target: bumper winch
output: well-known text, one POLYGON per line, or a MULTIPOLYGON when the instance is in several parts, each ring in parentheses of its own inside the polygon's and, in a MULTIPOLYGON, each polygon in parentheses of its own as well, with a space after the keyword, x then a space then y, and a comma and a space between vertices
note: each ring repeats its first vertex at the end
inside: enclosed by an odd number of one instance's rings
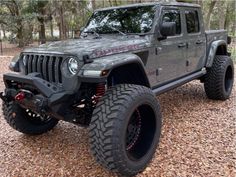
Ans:
POLYGON ((47 114, 54 117, 59 119, 63 119, 63 111, 65 108, 63 101, 67 100, 73 94, 65 91, 60 87, 45 80, 41 78, 39 73, 33 73, 26 75, 21 75, 9 73, 8 74, 4 74, 3 79, 6 87, 5 92, 0 94, 0 98, 5 102, 14 101, 18 103, 22 108, 29 109, 35 112, 40 113, 47 114))

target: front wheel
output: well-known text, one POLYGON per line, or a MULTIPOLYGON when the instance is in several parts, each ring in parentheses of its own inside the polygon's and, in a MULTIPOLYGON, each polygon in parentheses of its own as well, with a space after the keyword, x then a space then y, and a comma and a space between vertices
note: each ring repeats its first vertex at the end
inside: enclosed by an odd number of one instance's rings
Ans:
POLYGON ((16 130, 25 134, 34 135, 36 135, 44 133, 50 130, 56 126, 58 122, 58 120, 49 116, 45 115, 40 115, 28 109, 25 109, 21 107, 16 103, 12 101, 7 103, 3 102, 2 108, 3 110, 3 114, 5 119, 10 126, 16 130))
POLYGON ((123 84, 122 85, 118 85, 108 90, 104 96, 99 102, 94 111, 89 130, 91 150, 97 161, 104 166, 111 170, 127 176, 134 175, 143 170, 152 158, 155 152, 160 137, 161 127, 161 116, 159 104, 155 96, 150 89, 143 86, 123 84))

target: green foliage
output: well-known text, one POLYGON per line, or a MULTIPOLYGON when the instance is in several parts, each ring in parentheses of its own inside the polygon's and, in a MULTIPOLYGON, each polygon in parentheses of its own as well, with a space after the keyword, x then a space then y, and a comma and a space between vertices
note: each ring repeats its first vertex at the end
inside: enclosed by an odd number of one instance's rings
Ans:
POLYGON ((26 14, 24 13, 25 9, 25 2, 23 1, 0 1, 1 8, 0 9, 0 23, 5 25, 8 30, 14 32, 12 33, 16 33, 16 32, 19 27, 19 23, 27 24, 28 23, 34 18, 33 15, 34 14, 26 14))
POLYGON ((23 47, 27 40, 28 42, 29 40, 28 36, 29 28, 30 24, 34 21, 34 17, 35 18, 33 13, 25 13, 27 10, 28 5, 27 7, 28 1, 10 0, 8 1, 0 1, 0 24, 3 24, 6 30, 16 35, 20 47, 23 47))
MULTIPOLYGON (((83 26, 85 26, 88 19, 91 15, 94 8, 101 8, 111 6, 121 5, 140 2, 147 2, 148 0, 87 0, 82 0, 78 1, 72 0, 64 0, 60 1, 56 0, 0 0, 0 24, 4 25, 4 29, 16 35, 23 43, 28 40, 29 36, 32 36, 33 33, 44 32, 42 26, 45 25, 46 31, 51 30, 52 35, 54 28, 59 29, 62 34, 63 32, 66 38, 72 37, 73 32, 77 31, 83 26)), ((235 1, 233 0, 224 1, 208 0, 200 1, 202 0, 179 0, 177 1, 192 3, 199 3, 202 7, 205 21, 213 1, 217 1, 216 2, 213 8, 212 14, 210 14, 210 25, 209 25, 211 29, 218 29, 223 25, 228 31, 231 36, 236 36, 235 27, 235 18, 236 14, 235 7, 235 1)), ((48 34, 44 35, 48 38, 48 34)), ((53 38, 53 35, 50 36, 53 38)))
POLYGON ((236 47, 235 46, 230 48, 229 49, 229 50, 231 54, 231 58, 236 62, 236 47))

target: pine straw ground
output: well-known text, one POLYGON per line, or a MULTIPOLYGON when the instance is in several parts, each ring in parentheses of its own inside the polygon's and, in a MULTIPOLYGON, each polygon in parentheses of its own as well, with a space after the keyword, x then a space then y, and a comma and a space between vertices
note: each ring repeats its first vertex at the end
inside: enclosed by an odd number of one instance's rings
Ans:
MULTIPOLYGON (((234 87, 232 96, 226 102, 218 101, 213 101, 206 98, 202 84, 197 80, 174 90, 159 96, 163 115, 163 124, 161 140, 158 148, 152 162, 143 173, 137 175, 140 176, 164 176, 169 177, 182 176, 200 176, 204 177, 231 176, 236 176, 236 135, 235 131, 236 107, 236 87, 234 87)), ((88 134, 87 130, 68 123, 60 122, 58 126, 53 130, 46 134, 38 136, 27 136, 17 132, 8 126, 1 114, 0 125, 0 176, 98 176, 117 176, 107 171, 96 163, 89 150, 88 138, 88 134)), ((8 70, 7 66, 9 62, 9 58, 1 58, 0 66, 0 78, 8 70)), ((3 90, 3 82, 1 81, 0 89, 3 90)))

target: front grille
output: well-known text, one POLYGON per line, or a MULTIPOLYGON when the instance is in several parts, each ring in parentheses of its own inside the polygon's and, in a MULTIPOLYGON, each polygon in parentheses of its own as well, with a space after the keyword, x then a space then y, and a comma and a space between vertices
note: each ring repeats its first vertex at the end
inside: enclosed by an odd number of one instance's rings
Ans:
POLYGON ((62 83, 62 79, 61 66, 63 59, 63 57, 61 56, 57 56, 32 54, 23 54, 22 56, 26 62, 25 67, 25 73, 28 74, 34 72, 42 73, 41 74, 43 79, 48 81, 51 82, 58 83, 62 83))

